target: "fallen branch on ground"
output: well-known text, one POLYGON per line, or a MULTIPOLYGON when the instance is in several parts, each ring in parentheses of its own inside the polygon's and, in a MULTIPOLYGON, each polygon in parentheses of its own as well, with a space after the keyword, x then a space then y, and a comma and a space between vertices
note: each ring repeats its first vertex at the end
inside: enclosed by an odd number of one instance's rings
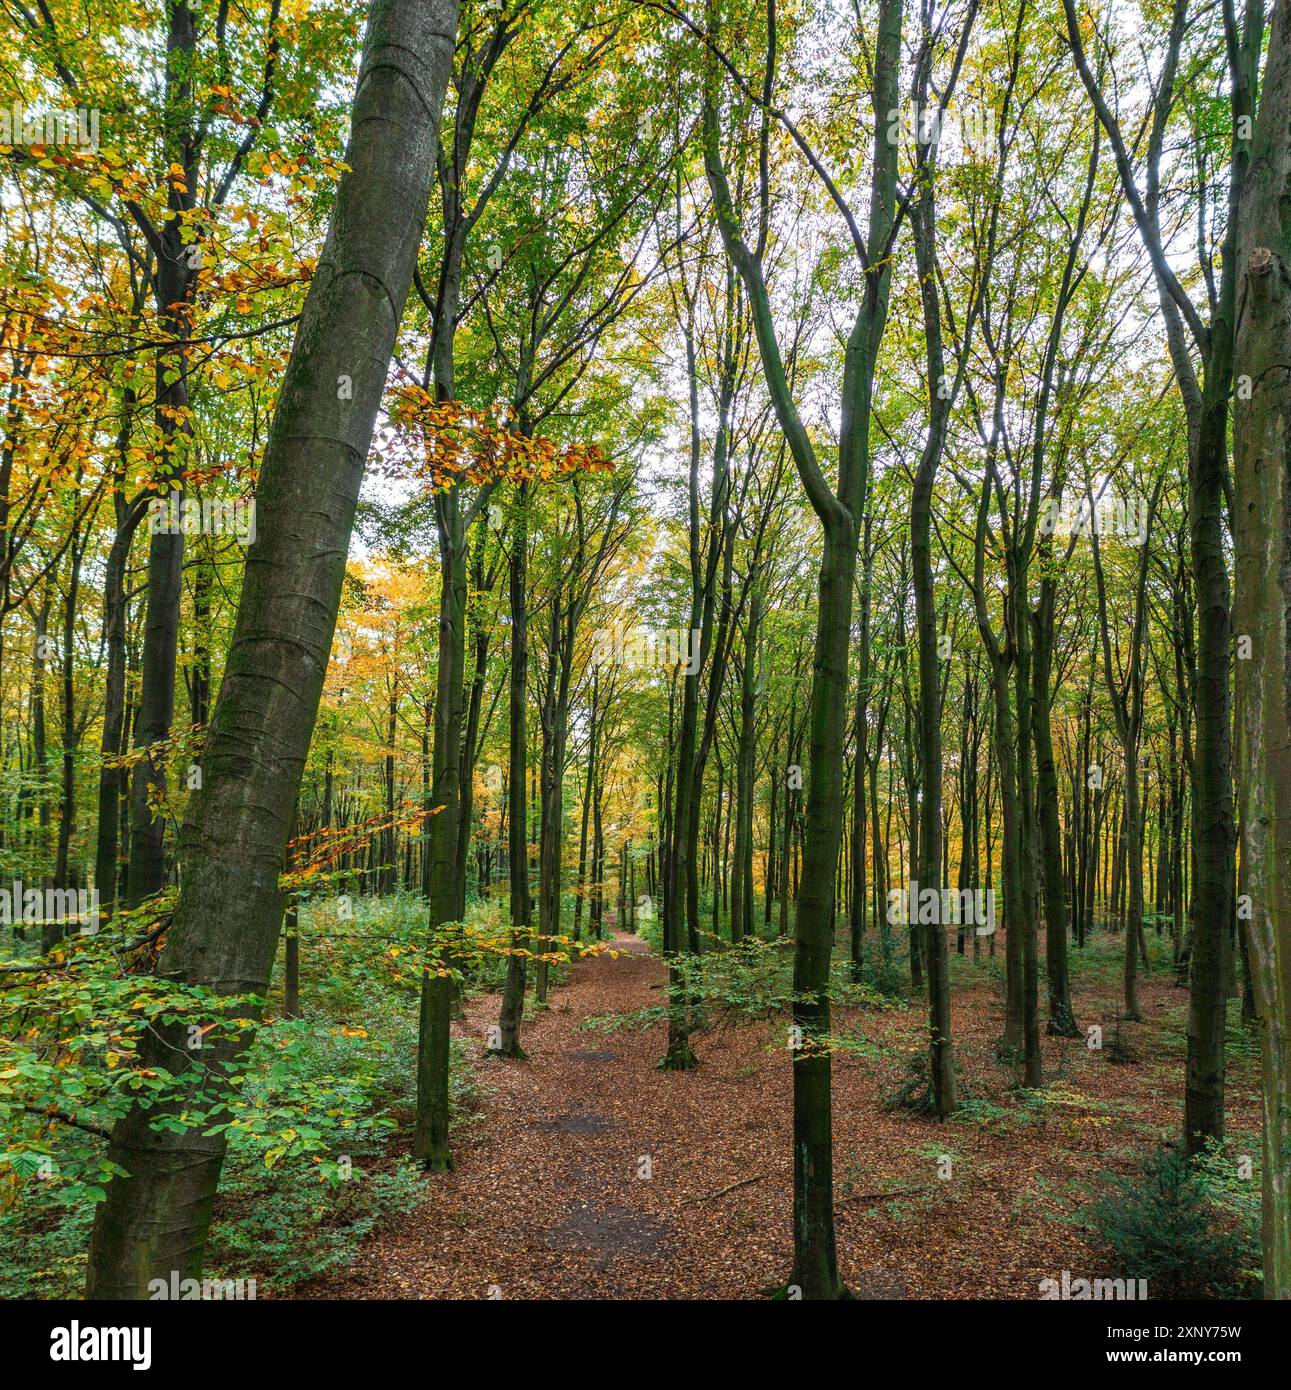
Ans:
POLYGON ((764 1180, 769 1175, 763 1174, 734 1182, 714 1192, 684 1199, 680 1205, 687 1205, 714 1199, 738 1188, 764 1180))

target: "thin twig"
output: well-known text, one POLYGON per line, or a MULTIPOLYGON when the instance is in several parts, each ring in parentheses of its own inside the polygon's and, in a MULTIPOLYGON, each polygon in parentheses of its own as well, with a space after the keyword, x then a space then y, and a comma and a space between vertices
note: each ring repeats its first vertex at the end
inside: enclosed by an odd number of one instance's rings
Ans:
POLYGON ((684 1199, 680 1205, 687 1205, 714 1199, 738 1188, 762 1181, 769 1175, 762 1174, 756 1176, 740 1180, 726 1186, 716 1191, 698 1196, 684 1199))
POLYGON ((20 1106, 24 1112, 59 1122, 105 1139, 111 1138, 111 1131, 88 1121, 82 1121, 62 1111, 27 1105, 20 1106))

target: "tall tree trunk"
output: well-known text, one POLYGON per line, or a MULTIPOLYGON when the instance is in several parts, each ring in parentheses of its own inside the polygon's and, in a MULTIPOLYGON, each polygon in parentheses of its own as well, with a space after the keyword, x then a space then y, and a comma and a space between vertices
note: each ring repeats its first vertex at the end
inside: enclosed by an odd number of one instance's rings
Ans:
POLYGON ((852 838, 852 898, 850 906, 850 969, 853 982, 861 982, 864 970, 864 936, 867 908, 867 810, 865 784, 868 765, 868 707, 871 655, 871 616, 873 553, 871 539, 873 517, 867 512, 863 524, 862 544, 863 548, 860 605, 860 644, 857 692, 853 724, 854 762, 852 838))
POLYGON ((451 1171, 453 1164, 449 1144, 449 1113, 450 1027, 454 998, 449 937, 458 918, 459 898, 457 844, 460 831, 460 805, 466 598, 465 529, 457 487, 437 497, 437 530, 440 553, 440 599, 432 798, 434 805, 429 827, 429 929, 436 958, 422 975, 417 1060, 417 1115, 413 1148, 414 1159, 431 1171, 451 1171))
MULTIPOLYGON (((51 581, 47 580, 42 590, 40 602, 34 616, 31 686, 32 767, 34 772, 37 822, 35 848, 42 874, 42 886, 48 887, 47 865, 49 828, 51 823, 50 790, 48 778, 48 761, 45 682, 49 639, 48 633, 52 602, 51 581)), ((49 951, 61 941, 62 931, 51 922, 44 922, 42 928, 42 950, 49 951)))
POLYGON ((575 940, 579 940, 586 896, 588 857, 588 837, 593 785, 595 781, 598 724, 599 671, 594 668, 588 726, 588 750, 581 808, 581 822, 579 854, 572 934, 575 940))
POLYGON ((1226 954, 1233 918, 1235 891, 1235 828, 1232 802, 1229 679, 1231 616, 1223 515, 1228 473, 1227 447, 1229 399, 1232 394, 1238 248, 1249 149, 1242 128, 1253 116, 1264 23, 1264 5, 1249 4, 1240 15, 1224 11, 1231 130, 1228 198, 1216 288, 1211 261, 1206 265, 1210 320, 1207 324, 1174 275, 1164 248, 1158 205, 1161 155, 1171 107, 1180 99, 1174 85, 1188 19, 1186 6, 1177 6, 1154 96, 1150 138, 1146 144, 1148 199, 1139 192, 1125 139, 1089 65, 1074 0, 1063 0, 1068 37, 1078 72, 1113 147, 1120 179, 1153 264, 1169 352, 1188 423, 1189 485, 1189 534, 1198 627, 1195 691, 1196 743, 1193 764, 1193 916, 1183 1143, 1191 1154, 1223 1135, 1226 954), (1193 358, 1201 360, 1201 380, 1193 358))
MULTIPOLYGON (((117 507, 117 525, 105 566, 103 633, 106 656, 104 706, 100 747, 96 832, 95 887, 99 899, 100 925, 110 917, 116 898, 120 849, 119 812, 128 786, 124 769, 107 764, 125 751, 127 735, 126 702, 127 632, 128 603, 125 590, 125 574, 134 534, 145 512, 146 494, 130 506, 118 494, 113 498, 117 507)), ((118 449, 128 447, 128 427, 124 425, 118 439, 118 449)))
POLYGON ((528 484, 520 484, 510 556, 509 791, 510 946, 500 1012, 501 1054, 515 1058, 525 1058, 520 1036, 526 981, 526 959, 529 948, 530 901, 527 822, 527 689, 528 655, 526 599, 528 484))
POLYGON ((872 101, 874 124, 872 189, 863 297, 846 346, 842 381, 837 493, 829 487, 792 397, 779 347, 760 258, 742 239, 722 156, 716 64, 709 62, 704 77, 704 157, 707 177, 725 250, 748 294, 765 381, 804 488, 823 530, 809 728, 807 801, 795 939, 793 1023, 798 1046, 793 1061, 794 1259, 790 1284, 811 1300, 840 1297, 833 1212, 833 1151, 829 991, 836 870, 842 837, 850 630, 860 531, 869 481, 869 435, 874 374, 887 316, 891 272, 887 248, 895 217, 897 150, 886 137, 886 122, 897 105, 902 23, 902 0, 881 0, 876 28, 872 101))
POLYGON ((56 887, 69 887, 69 857, 76 816, 75 791, 75 763, 79 733, 76 722, 75 691, 75 640, 76 618, 85 541, 77 536, 74 525, 70 546, 68 585, 64 597, 61 650, 61 707, 62 741, 60 816, 55 862, 54 879, 56 887))
MULTIPOLYGON (((184 177, 166 180, 170 215, 157 237, 156 299, 159 337, 166 345, 156 352, 154 413, 161 442, 160 480, 170 489, 169 500, 177 511, 185 495, 185 450, 190 435, 187 340, 191 332, 191 296, 198 274, 181 236, 196 205, 199 177, 200 139, 196 131, 193 80, 198 45, 197 14, 184 3, 167 3, 168 23, 163 144, 167 166, 181 168, 184 177)), ((164 810, 153 811, 154 798, 165 796, 164 752, 159 748, 170 736, 174 717, 184 545, 184 531, 156 525, 150 537, 140 692, 133 746, 142 755, 131 772, 130 864, 127 882, 127 903, 133 907, 164 887, 167 875, 164 810)))
MULTIPOLYGON (((234 633, 202 760, 204 783, 191 802, 182 840, 184 875, 161 962, 167 975, 226 994, 266 991, 283 911, 279 882, 291 820, 327 667, 357 498, 398 327, 425 224, 442 104, 458 20, 456 0, 373 0, 353 110, 351 132, 329 232, 305 302, 265 452, 257 496, 258 536, 249 551, 234 633), (352 399, 337 399, 342 376, 352 382, 352 399)), ((92 1298, 144 1298, 151 1280, 198 1276, 226 1142, 205 1127, 157 1128, 155 1121, 180 1114, 193 1100, 181 1094, 162 1106, 133 1110, 114 1128, 109 1158, 130 1176, 114 1178, 97 1210, 89 1253, 87 1295, 92 1298)), ((240 1035, 203 1047, 201 1085, 206 1092, 223 1084, 249 1039, 240 1035)), ((170 1068, 188 1030, 158 1029, 142 1047, 144 1063, 170 1068)))
POLYGON ((747 627, 741 686, 739 740, 737 754, 736 828, 731 898, 731 940, 736 943, 753 934, 753 811, 756 731, 755 726, 758 649, 762 615, 762 595, 756 588, 750 598, 750 613, 747 627))
POLYGON ((539 814, 538 935, 538 958, 535 962, 535 1002, 540 1008, 546 1004, 550 969, 545 954, 555 949, 560 903, 560 862, 563 823, 563 772, 557 777, 556 723, 560 661, 559 631, 561 606, 558 595, 552 600, 543 697, 540 707, 541 741, 539 760, 540 806, 539 814))
POLYGON ((386 827, 384 833, 382 850, 384 863, 381 872, 380 892, 388 894, 395 891, 397 872, 397 848, 395 819, 395 751, 398 728, 398 703, 397 684, 390 693, 387 704, 386 751, 384 761, 384 782, 386 827))
POLYGON ((1042 580, 1040 602, 1033 616, 1035 713, 1032 731, 1036 755, 1037 800, 1046 925, 1046 968, 1048 991, 1048 1033, 1073 1038, 1081 1035, 1071 1003, 1067 950, 1069 932, 1059 813, 1059 789, 1051 732, 1053 615, 1057 584, 1047 572, 1042 580))
MULTIPOLYGON (((479 751, 480 727, 487 676, 490 641, 489 625, 482 621, 477 623, 474 639, 474 666, 470 694, 467 701, 461 763, 459 815, 459 828, 456 842, 455 879, 457 891, 457 919, 465 918, 467 866, 470 849, 473 807, 473 774, 479 751)), ((471 561, 473 591, 479 595, 492 587, 492 578, 485 575, 483 552, 488 532, 487 508, 482 510, 471 561)))
POLYGON ((1262 1040, 1264 1297, 1291 1300, 1291 372, 1291 238, 1286 229, 1285 209, 1291 181, 1291 16, 1282 4, 1275 10, 1242 213, 1238 268, 1243 316, 1236 349, 1238 397, 1234 405, 1236 586, 1234 624, 1238 639, 1236 727, 1244 876, 1251 900, 1239 923, 1245 931, 1262 1040))
MULTIPOLYGON (((944 828, 943 824, 942 701, 932 550, 932 507, 935 484, 948 430, 952 397, 945 387, 947 379, 942 341, 935 247, 937 224, 934 196, 933 158, 930 153, 920 197, 914 213, 914 235, 924 320, 930 423, 912 485, 910 507, 912 581, 914 589, 918 675, 918 746, 922 775, 922 800, 910 809, 911 819, 919 818, 918 881, 935 892, 938 905, 946 900, 939 889, 948 882, 943 867, 944 828)), ((938 1117, 944 1119, 958 1108, 953 1050, 947 933, 948 924, 938 910, 925 935, 928 974, 929 1068, 933 1101, 938 1117)), ((925 26, 926 56, 919 65, 915 91, 918 105, 926 105, 931 58, 930 39, 925 26)), ((922 919, 911 892, 911 923, 922 919)))

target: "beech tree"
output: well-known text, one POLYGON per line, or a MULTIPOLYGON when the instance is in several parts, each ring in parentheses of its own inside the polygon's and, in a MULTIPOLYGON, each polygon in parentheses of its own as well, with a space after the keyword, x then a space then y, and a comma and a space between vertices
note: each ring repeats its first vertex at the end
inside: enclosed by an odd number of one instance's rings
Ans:
POLYGON ((1291 846, 1286 838, 1291 781, 1288 690, 1288 576, 1286 558, 1291 527, 1287 451, 1291 383, 1286 368, 1291 340, 1291 257, 1282 212, 1291 165, 1287 123, 1291 107, 1291 31, 1285 6, 1275 11, 1246 176, 1242 186, 1235 275, 1242 312, 1235 345, 1237 400, 1234 407, 1234 522, 1236 561, 1234 628, 1237 635, 1237 742, 1245 883, 1250 896, 1249 914, 1237 913, 1249 946, 1263 1053, 1263 1193, 1265 1298, 1291 1299, 1291 1142, 1289 1138, 1288 1033, 1291 1004, 1291 846))
MULTIPOLYGON (((864 236, 841 194, 791 123, 772 108, 776 63, 775 9, 767 9, 765 76, 760 99, 740 80, 741 96, 758 106, 764 121, 778 120, 805 154, 844 219, 864 277, 864 294, 850 334, 842 389, 837 488, 828 483, 787 381, 759 250, 746 242, 731 192, 722 149, 721 77, 735 70, 720 48, 719 9, 709 6, 703 102, 705 165, 724 246, 747 294, 767 388, 801 480, 824 533, 811 705, 804 859, 796 922, 794 1026, 801 1031, 801 1045, 794 1059, 794 1266, 789 1282, 811 1298, 837 1298, 841 1292, 834 1238, 830 1056, 821 1039, 831 1026, 828 978, 834 907, 834 875, 842 829, 843 755, 847 706, 847 652, 860 531, 868 481, 869 415, 878 350, 886 323, 891 249, 897 228, 897 149, 887 135, 888 113, 897 108, 903 6, 898 0, 881 4, 873 58, 873 188, 868 226, 864 236)), ((768 197, 766 160, 759 165, 761 198, 768 197)))
POLYGON ((1190 28, 1189 0, 1174 0, 1146 119, 1141 174, 1136 170, 1132 146, 1089 58, 1074 0, 1062 0, 1074 64, 1110 144, 1124 195, 1152 264, 1172 366, 1188 422, 1191 546, 1198 607, 1194 848, 1199 873, 1193 899, 1188 1074, 1183 1137, 1193 1152, 1224 1133, 1224 1010, 1227 944, 1233 919, 1235 829, 1231 780, 1230 635, 1230 585, 1223 553, 1229 404, 1233 383, 1237 241, 1263 23, 1263 4, 1247 4, 1239 24, 1234 7, 1222 11, 1217 47, 1223 56, 1229 90, 1228 183, 1209 226, 1218 245, 1205 236, 1195 250, 1206 278, 1208 321, 1184 288, 1167 256, 1161 205, 1162 163, 1174 108, 1192 94, 1179 89, 1181 59, 1190 28))
MULTIPOLYGON (((438 128, 457 20, 456 1, 373 0, 354 102, 347 175, 340 185, 326 245, 303 310, 266 453, 259 490, 260 536, 251 550, 231 649, 202 760, 205 778, 186 820, 182 848, 185 873, 160 968, 222 994, 260 994, 267 984, 281 919, 278 877, 330 649, 354 507, 425 220, 438 128)), ((96 1215, 86 1288, 89 1297, 142 1298, 153 1278, 197 1275, 226 1141, 183 1126, 160 1127, 158 1114, 137 1106, 114 1131, 111 1151, 123 1174, 96 1215)), ((151 1060, 157 1067, 199 1072, 218 1097, 248 1039, 239 1032, 192 1058, 184 1042, 187 1029, 158 1030, 151 1060)), ((163 1112, 178 1116, 181 1102, 163 1112)))

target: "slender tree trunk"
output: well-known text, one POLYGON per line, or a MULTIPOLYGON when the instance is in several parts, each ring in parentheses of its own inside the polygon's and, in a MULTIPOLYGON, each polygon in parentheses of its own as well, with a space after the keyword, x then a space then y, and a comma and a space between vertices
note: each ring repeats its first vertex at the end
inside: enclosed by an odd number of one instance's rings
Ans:
MULTIPOLYGON (((128 733, 126 715, 127 618, 128 604, 125 589, 125 575, 133 537, 144 512, 142 498, 131 508, 117 496, 117 526, 105 566, 103 634, 106 653, 104 706, 100 747, 100 765, 98 785, 95 873, 95 886, 99 899, 101 925, 109 919, 116 898, 120 849, 120 808, 128 787, 125 770, 107 763, 124 752, 128 733)), ((119 447, 127 447, 129 437, 124 425, 119 447)))
POLYGON ((823 530, 808 746, 807 810, 803 830, 803 856, 795 935, 793 1035, 800 1044, 793 1053, 794 1264, 790 1284, 808 1299, 836 1298, 843 1292, 837 1266, 833 1206, 833 1152, 829 989, 836 872, 842 836, 851 616, 860 531, 869 479, 869 436, 873 379, 887 316, 890 270, 886 249, 895 214, 896 148, 886 137, 886 123, 897 103, 902 23, 902 0, 881 0, 876 31, 872 99, 875 130, 867 263, 862 302, 847 342, 842 383, 837 494, 830 490, 793 401, 779 349, 760 260, 742 240, 722 157, 716 66, 710 62, 704 76, 704 161, 725 250, 748 294, 766 384, 804 487, 823 530))
POLYGON ((758 648, 762 614, 762 595, 756 589, 750 598, 750 613, 746 636, 741 688, 739 741, 737 754, 736 830, 731 899, 731 939, 734 944, 753 934, 753 807, 755 767, 755 726, 758 648))
POLYGON ((519 1041, 526 984, 526 959, 529 949, 530 905, 527 818, 527 695, 528 649, 526 608, 528 484, 520 484, 510 559, 510 634, 511 650, 509 696, 509 786, 510 947, 500 1013, 501 1054, 518 1059, 526 1057, 519 1041))
POLYGON ((587 764, 582 798, 580 842, 572 934, 575 940, 579 940, 587 890, 589 826, 593 787, 595 782, 598 722, 599 671, 593 670, 591 702, 589 714, 587 764))
MULTIPOLYGON (((48 887, 47 865, 49 829, 51 822, 50 791, 48 776, 48 761, 45 687, 49 621, 52 607, 52 594, 50 584, 47 580, 34 616, 31 694, 32 763, 36 783, 37 823, 35 846, 42 872, 42 886, 48 887)), ((62 938, 61 926, 44 920, 42 927, 42 950, 47 952, 55 947, 62 938)))
POLYGON ((1057 583, 1047 572, 1041 582, 1040 602, 1033 615, 1034 645, 1035 714, 1032 733, 1035 747, 1037 782, 1037 802, 1046 922, 1046 968, 1048 991, 1048 1033, 1068 1037, 1081 1036, 1071 1003, 1067 950, 1069 933, 1059 813, 1059 789, 1051 732, 1053 617, 1057 583))
POLYGON ((544 955, 555 948, 555 938, 559 932, 560 894, 560 865, 563 823, 563 745, 563 717, 558 689, 561 673, 560 624, 561 607, 558 599, 553 599, 541 717, 538 908, 539 912, 539 958, 535 963, 535 1001, 540 1008, 547 1003, 549 967, 544 955))
MULTIPOLYGON (((189 434, 188 355, 184 346, 191 332, 190 296, 197 279, 181 237, 197 199, 199 144, 194 127, 193 74, 198 42, 196 13, 183 3, 168 5, 164 149, 169 164, 184 170, 182 179, 167 179, 169 217, 159 236, 156 277, 159 338, 170 345, 157 352, 155 375, 155 414, 162 456, 159 474, 176 509, 184 499, 184 454, 189 434)), ((157 526, 150 535, 140 694, 134 734, 135 750, 150 750, 134 766, 131 778, 130 866, 127 883, 127 903, 133 907, 161 889, 166 882, 165 813, 151 809, 155 794, 165 795, 164 753, 159 746, 170 737, 174 714, 184 546, 184 533, 157 526)))
MULTIPOLYGON (((931 888, 941 903, 943 826, 942 805, 941 710, 937 618, 933 588, 931 519, 934 483, 941 452, 941 433, 945 420, 938 411, 914 479, 910 510, 912 567, 915 596, 919 688, 918 743, 922 772, 922 799, 910 808, 911 820, 919 818, 919 854, 917 875, 921 888, 931 888)), ((929 1018, 929 1067, 934 1105, 939 1118, 944 1118, 958 1108, 951 1027, 947 924, 938 910, 923 936, 927 957, 929 1018)), ((920 215, 916 236, 932 237, 930 213, 920 215)), ((912 927, 922 919, 912 890, 909 910, 912 927)))
POLYGON ((74 528, 71 539, 68 583, 64 598, 61 643, 61 707, 62 741, 60 813, 55 862, 54 879, 55 887, 69 887, 69 862, 71 842, 76 819, 75 763, 79 737, 76 721, 75 690, 75 634, 84 544, 74 528))
POLYGON ((868 764, 868 707, 871 655, 871 613, 873 554, 871 541, 872 517, 867 513, 863 525, 863 551, 860 605, 860 645, 858 681, 853 729, 853 741, 855 750, 851 855, 853 892, 850 907, 850 965, 852 982, 860 982, 864 972, 864 937, 867 908, 866 822, 867 812, 865 783, 868 764))
POLYGON ((452 925, 458 921, 457 840, 460 830, 461 763, 466 602, 465 531, 457 488, 438 497, 437 529, 440 553, 440 600, 432 799, 434 804, 429 826, 429 926, 431 959, 422 974, 417 1067, 417 1115, 413 1147, 414 1158, 429 1171, 449 1171, 454 1167, 449 1145, 449 1078, 451 1053, 450 1030, 454 997, 450 943, 452 925))

